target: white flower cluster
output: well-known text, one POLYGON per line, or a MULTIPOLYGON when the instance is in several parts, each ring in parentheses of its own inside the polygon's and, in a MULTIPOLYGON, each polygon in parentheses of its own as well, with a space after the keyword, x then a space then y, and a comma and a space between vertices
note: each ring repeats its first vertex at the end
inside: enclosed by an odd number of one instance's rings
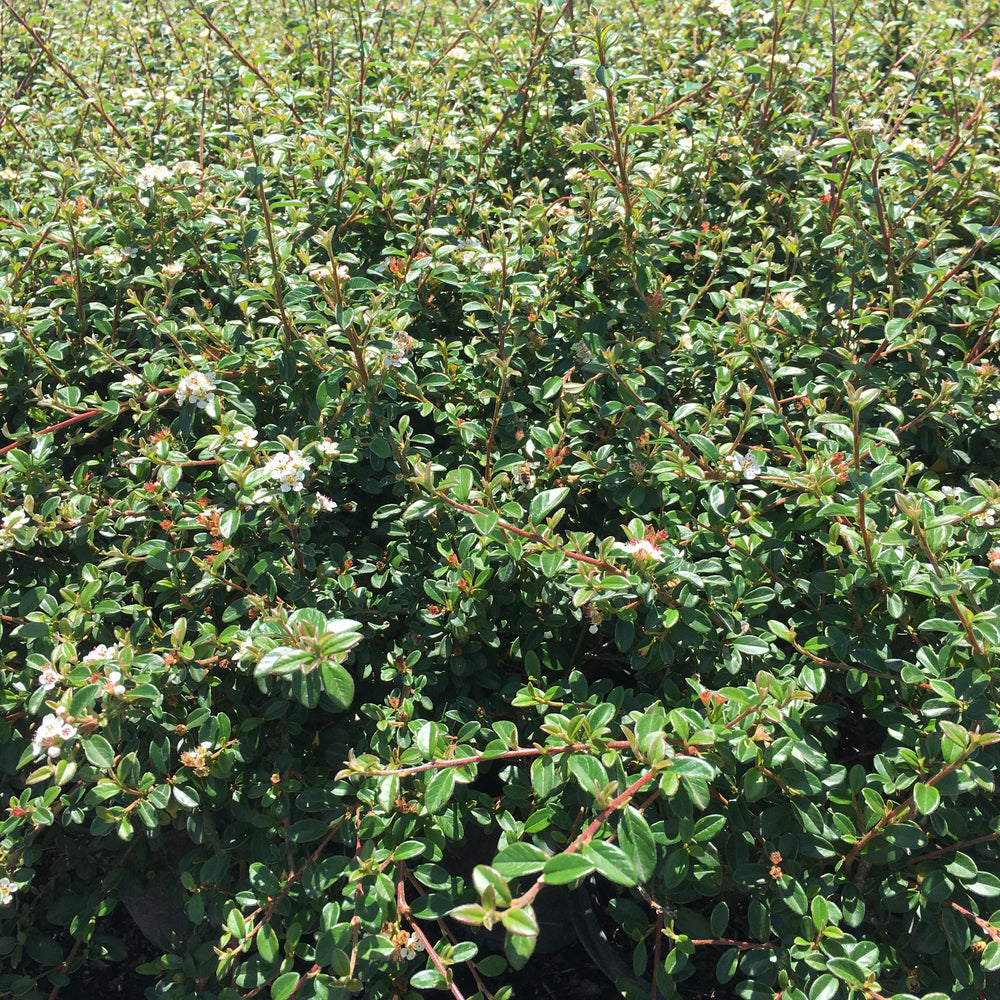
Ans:
POLYGON ((286 453, 279 453, 273 456, 267 463, 267 468, 271 478, 277 481, 283 493, 294 491, 298 492, 302 490, 305 473, 311 466, 311 461, 298 450, 293 450, 286 453))
POLYGON ((125 685, 121 683, 122 679, 120 672, 115 670, 108 674, 103 686, 103 692, 108 695, 123 696, 126 690, 125 685))
POLYGON ((200 372, 196 371, 182 377, 178 384, 175 395, 179 404, 184 405, 191 403, 202 410, 215 400, 215 387, 218 380, 216 375, 211 372, 200 372))
POLYGON ((642 561, 649 559, 655 561, 662 561, 664 557, 660 547, 646 539, 632 540, 625 543, 615 543, 613 547, 627 553, 637 560, 642 561))
POLYGON ((53 713, 49 713, 43 719, 32 739, 32 748, 36 757, 44 754, 51 758, 59 757, 63 745, 77 735, 77 730, 65 717, 66 709, 61 706, 53 713))
POLYGON ((994 401, 988 405, 988 413, 989 419, 996 421, 1000 421, 1000 401, 994 401))
POLYGON ((807 318, 808 313, 804 306, 796 300, 794 293, 787 291, 782 291, 775 294, 772 301, 774 308, 787 311, 800 318, 807 318))
POLYGON ((773 148, 772 153, 786 166, 798 166, 804 158, 804 154, 801 149, 791 144, 781 144, 773 148))
POLYGON ((140 191, 148 190, 154 187, 156 183, 164 183, 172 177, 172 170, 168 167, 158 164, 147 164, 140 169, 136 176, 136 185, 140 191))
POLYGON ((83 662, 92 663, 92 662, 112 660, 116 659, 119 654, 119 647, 116 643, 109 647, 102 643, 97 646, 83 657, 83 662))
POLYGON ((740 476, 749 481, 755 479, 764 470, 756 462, 750 454, 742 455, 738 452, 733 452, 725 456, 724 460, 729 468, 729 474, 734 477, 740 476))
POLYGON ((14 533, 17 529, 22 527, 30 522, 22 507, 6 515, 0 523, 0 550, 6 550, 12 548, 15 542, 14 533))
POLYGON ((13 900, 13 894, 18 891, 18 886, 10 881, 7 877, 0 878, 0 905, 5 906, 10 905, 13 900))
POLYGON ((992 527, 996 526, 996 517, 994 509, 988 505, 973 515, 973 524, 977 527, 992 527))
POLYGON ((318 284, 324 284, 331 283, 335 277, 339 284, 346 283, 350 278, 350 271, 347 265, 338 264, 335 271, 328 266, 318 266, 312 269, 308 272, 309 278, 318 284))
POLYGON ((339 456, 340 452, 339 447, 336 442, 329 438, 324 438, 316 444, 317 449, 324 458, 331 460, 339 456))

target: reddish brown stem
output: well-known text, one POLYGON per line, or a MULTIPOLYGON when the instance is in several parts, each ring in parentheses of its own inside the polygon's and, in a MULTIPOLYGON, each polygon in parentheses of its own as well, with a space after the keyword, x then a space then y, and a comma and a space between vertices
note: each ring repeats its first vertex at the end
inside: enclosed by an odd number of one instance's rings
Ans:
POLYGON ((407 872, 405 864, 401 862, 398 865, 397 894, 397 906, 400 918, 406 920, 423 945, 434 966, 443 977, 448 984, 450 991, 456 1000, 465 1000, 464 996, 456 984, 452 981, 447 969, 423 930, 413 918, 405 896, 405 880, 407 872))
MULTIPOLYGON (((572 751, 579 751, 591 749, 589 744, 576 743, 553 747, 516 748, 499 755, 486 757, 480 754, 459 758, 440 760, 405 768, 367 771, 360 772, 367 775, 380 776, 406 776, 433 770, 483 763, 484 761, 505 760, 559 754, 572 751)), ((608 749, 627 749, 630 744, 626 741, 611 741, 604 745, 608 749)))

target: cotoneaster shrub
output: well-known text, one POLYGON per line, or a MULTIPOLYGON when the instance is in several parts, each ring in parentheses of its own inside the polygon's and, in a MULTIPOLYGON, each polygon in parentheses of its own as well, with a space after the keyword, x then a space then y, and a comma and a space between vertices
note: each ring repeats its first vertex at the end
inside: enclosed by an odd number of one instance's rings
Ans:
POLYGON ((114 928, 149 880, 167 877, 185 917, 145 966, 151 998, 415 997, 435 990, 502 1000, 536 942, 535 899, 596 872, 623 891, 608 907, 636 971, 667 997, 703 996, 714 982, 744 1000, 973 999, 995 995, 1000 964, 998 758, 998 335, 996 70, 989 4, 930 2, 877 19, 862 4, 639 3, 625 10, 545 2, 425 8, 417 4, 120 3, 26 5, 3 2, 0 200, 1 444, 0 996, 53 998, 87 967, 129 957, 114 928), (490 954, 475 925, 504 930, 504 955, 490 954))

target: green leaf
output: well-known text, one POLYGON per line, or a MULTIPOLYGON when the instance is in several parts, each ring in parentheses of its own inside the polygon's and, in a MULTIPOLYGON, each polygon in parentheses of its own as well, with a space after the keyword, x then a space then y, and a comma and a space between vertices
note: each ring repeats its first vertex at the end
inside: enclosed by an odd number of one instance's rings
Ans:
POLYGON ((520 935, 508 932, 505 937, 504 953, 511 967, 516 970, 521 970, 533 954, 537 940, 537 936, 520 935))
POLYGON ((281 676, 296 672, 300 672, 316 662, 315 658, 312 654, 293 647, 278 646, 266 653, 257 663, 254 670, 254 676, 260 677, 272 674, 281 676))
POLYGON ((487 913, 484 907, 479 904, 464 904, 452 909, 448 914, 454 919, 473 926, 481 926, 487 913))
POLYGON ((456 782, 455 768, 443 768, 433 772, 425 781, 424 802, 424 811, 430 815, 436 815, 447 803, 453 794, 456 782))
POLYGON ((534 845, 523 842, 517 842, 501 850, 494 860, 492 867, 496 869, 504 878, 513 878, 542 871, 550 856, 534 845))
POLYGON ((590 860, 584 857, 578 852, 573 853, 561 853, 551 858, 544 867, 543 871, 545 883, 549 885, 558 885, 571 883, 595 870, 595 864, 590 860))
POLYGON ((691 839, 697 842, 708 841, 712 840, 727 824, 727 817, 723 815, 709 815, 699 819, 695 826, 691 839))
POLYGON ((485 957, 476 963, 476 968, 481 975, 491 978, 501 975, 507 970, 508 964, 505 958, 500 955, 490 955, 485 957))
POLYGON ((734 948, 730 948, 723 952, 718 961, 716 967, 716 979, 720 984, 724 984, 730 981, 736 973, 738 966, 740 955, 739 949, 734 948))
POLYGON ((286 1000, 286 997, 290 997, 295 988, 299 982, 299 974, 296 972, 285 972, 276 979, 271 985, 271 1000, 286 1000))
POLYGON ((802 916, 806 914, 808 905, 806 895, 801 883, 786 874, 779 879, 778 886, 779 895, 795 914, 802 916))
POLYGON ((89 762, 96 767, 107 769, 113 766, 115 753, 111 745, 101 734, 94 734, 85 740, 83 744, 85 754, 89 762))
POLYGON ((810 1000, 836 1000, 841 994, 841 985, 839 980, 834 976, 828 973, 825 973, 812 982, 808 995, 810 1000))
POLYGON ((841 979, 851 984, 865 983, 866 975, 862 967, 852 960, 841 957, 830 957, 826 962, 829 972, 841 979))
POLYGON ((634 886, 638 881, 638 875, 632 862, 626 854, 617 846, 606 841, 592 841, 580 850, 588 860, 592 862, 599 872, 611 881, 628 886, 634 886))
POLYGON ((633 862, 640 880, 646 880, 651 877, 655 868, 657 856, 656 846, 650 826, 641 813, 635 807, 628 805, 621 815, 618 831, 620 845, 633 862))
POLYGON ((533 497, 529 506, 529 519, 537 525, 546 515, 561 503, 569 493, 569 487, 561 487, 559 488, 542 490, 533 497))
POLYGON ((527 906, 510 908, 502 914, 502 922, 504 927, 509 933, 526 937, 536 937, 539 932, 539 926, 531 906, 527 906))
POLYGON ((712 780, 715 775, 715 769, 711 763, 701 757, 677 755, 668 759, 669 770, 682 775, 712 780))
POLYGON ((607 771, 596 758, 586 753, 574 753, 568 763, 569 771, 577 781, 583 791, 592 796, 596 795, 597 791, 604 788, 608 781, 607 771))
POLYGON ((256 938, 256 945, 259 953, 265 962, 269 963, 273 962, 278 952, 278 940, 275 931, 271 928, 269 924, 264 924, 257 933, 256 938))
POLYGON ((936 787, 927 784, 919 783, 914 786, 913 791, 914 803, 921 814, 927 815, 933 812, 938 806, 941 800, 941 796, 936 787))
POLYGON ((487 889, 491 889, 498 904, 502 907, 506 907, 510 905, 512 897, 511 889, 506 879, 497 871, 489 866, 483 865, 477 865, 473 870, 472 877, 475 888, 481 895, 485 893, 487 889))
POLYGON ((320 667, 320 674, 325 692, 339 708, 346 709, 353 702, 355 688, 353 679, 348 671, 338 663, 327 661, 323 661, 320 667))
POLYGON ((810 912, 813 924, 817 931, 819 931, 826 927, 829 921, 829 905, 826 899, 820 895, 813 896, 810 906, 810 912))
POLYGON ((240 525, 241 521, 241 513, 237 510, 226 510, 220 515, 219 522, 219 531, 222 537, 227 540, 233 537, 240 525))
POLYGON ((729 922, 730 916, 730 910, 728 905, 724 900, 720 900, 713 909, 710 918, 710 928, 713 936, 717 938, 723 937, 729 922))

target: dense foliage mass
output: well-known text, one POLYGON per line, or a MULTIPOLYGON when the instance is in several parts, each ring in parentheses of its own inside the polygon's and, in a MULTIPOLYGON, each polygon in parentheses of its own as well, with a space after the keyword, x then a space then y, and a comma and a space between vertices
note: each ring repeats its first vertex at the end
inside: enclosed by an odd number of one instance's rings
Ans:
POLYGON ((637 978, 619 983, 627 996, 702 997, 716 983, 743 1000, 982 999, 1000 991, 999 763, 1000 443, 997 97, 993 0, 933 0, 920 4, 641 0, 617 10, 536 0, 472 4, 246 2, 3 0, 0 9, 0 657, 0 997, 53 998, 93 963, 128 959, 115 919, 164 873, 179 871, 176 911, 148 973, 150 998, 418 997, 423 990, 503 1000, 537 940, 536 902, 595 873, 618 888, 602 915, 637 978), (506 934, 493 949, 477 924, 506 934))

